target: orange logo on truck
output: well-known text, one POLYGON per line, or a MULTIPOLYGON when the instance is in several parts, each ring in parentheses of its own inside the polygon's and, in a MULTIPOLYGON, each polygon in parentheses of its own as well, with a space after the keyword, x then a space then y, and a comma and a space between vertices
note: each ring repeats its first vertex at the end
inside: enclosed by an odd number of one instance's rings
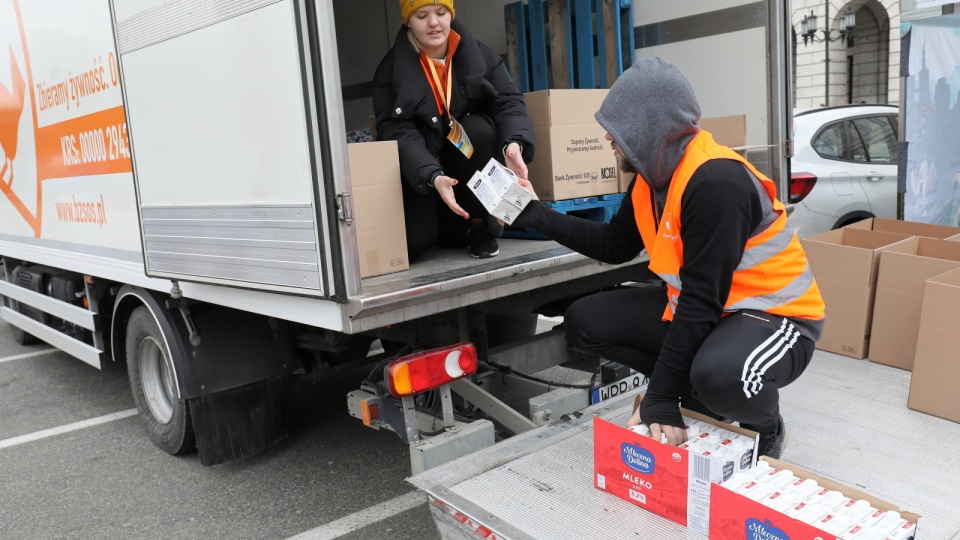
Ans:
POLYGON ((4 160, 0 168, 0 180, 8 186, 13 186, 13 161, 16 157, 17 149, 18 128, 24 105, 24 80, 16 62, 12 46, 10 51, 12 78, 12 88, 8 89, 4 84, 0 82, 0 148, 3 152, 4 160))
MULTIPOLYGON (((13 0, 12 5, 17 19, 24 66, 22 72, 16 60, 12 43, 10 49, 13 82, 10 89, 0 82, 0 147, 3 157, 0 178, 0 189, 33 231, 35 237, 40 237, 42 225, 43 184, 45 180, 132 172, 127 142, 126 123, 123 105, 90 113, 40 127, 38 120, 38 110, 45 110, 61 105, 60 101, 48 99, 44 84, 34 85, 26 34, 18 0, 13 0), (26 101, 27 88, 29 89, 36 164, 36 209, 33 213, 13 189, 14 162, 17 156, 19 130, 26 101)), ((73 100, 79 110, 81 98, 117 87, 119 80, 114 53, 110 51, 107 55, 94 58, 92 68, 57 84, 56 88, 63 88, 64 106, 71 111, 69 100, 73 100)))

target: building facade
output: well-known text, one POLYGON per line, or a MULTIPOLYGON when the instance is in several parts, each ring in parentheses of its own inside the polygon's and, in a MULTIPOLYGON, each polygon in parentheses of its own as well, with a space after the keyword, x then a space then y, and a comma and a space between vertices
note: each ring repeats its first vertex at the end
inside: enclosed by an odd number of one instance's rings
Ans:
POLYGON ((794 106, 800 108, 849 103, 880 103, 899 104, 900 26, 900 1, 893 0, 793 0, 792 5, 794 83, 794 106), (840 36, 844 13, 849 7, 855 12, 855 24, 852 40, 840 36), (803 19, 813 13, 817 18, 817 30, 815 39, 804 42, 802 27, 803 19), (824 30, 828 28, 830 41, 825 39, 824 30), (828 19, 825 25, 825 13, 828 19))

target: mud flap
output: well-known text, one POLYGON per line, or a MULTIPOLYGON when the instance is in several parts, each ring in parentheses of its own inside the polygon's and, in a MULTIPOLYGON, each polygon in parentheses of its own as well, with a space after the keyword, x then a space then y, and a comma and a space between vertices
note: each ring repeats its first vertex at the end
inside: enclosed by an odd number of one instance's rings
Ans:
POLYGON ((282 441, 288 434, 288 376, 280 375, 239 387, 203 395, 189 400, 196 436, 196 443, 201 464, 205 466, 211 466, 251 457, 282 441))

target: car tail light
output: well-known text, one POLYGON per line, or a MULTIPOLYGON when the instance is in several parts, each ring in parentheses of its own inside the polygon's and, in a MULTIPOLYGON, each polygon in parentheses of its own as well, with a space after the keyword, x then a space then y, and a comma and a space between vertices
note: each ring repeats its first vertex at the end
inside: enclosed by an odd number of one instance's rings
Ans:
POLYGON ((425 351, 399 358, 390 363, 386 369, 386 377, 392 397, 398 398, 410 396, 439 387, 455 380, 471 375, 476 372, 478 364, 477 353, 473 343, 464 342, 452 346, 425 351))
POLYGON ((817 176, 809 173, 792 173, 789 183, 789 203, 799 203, 810 193, 817 181, 817 176))

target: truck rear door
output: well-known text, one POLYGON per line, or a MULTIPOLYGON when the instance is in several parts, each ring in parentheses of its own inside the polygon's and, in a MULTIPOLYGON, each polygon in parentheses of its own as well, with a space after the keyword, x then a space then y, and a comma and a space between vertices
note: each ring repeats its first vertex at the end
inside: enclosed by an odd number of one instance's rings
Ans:
POLYGON ((639 3, 634 7, 636 58, 661 57, 677 65, 691 81, 701 105, 703 118, 739 115, 747 115, 746 145, 762 147, 748 151, 747 158, 779 185, 782 194, 786 188, 792 151, 789 141, 792 118, 791 49, 788 2, 780 0, 706 0, 681 2, 659 0, 639 3))
POLYGON ((111 6, 129 126, 145 266, 148 276, 340 299, 346 296, 337 220, 338 167, 342 172, 346 155, 344 137, 329 137, 328 92, 339 93, 338 67, 325 65, 319 52, 323 46, 316 28, 331 6, 320 1, 320 15, 314 2, 287 0, 164 1, 112 2, 111 6))

